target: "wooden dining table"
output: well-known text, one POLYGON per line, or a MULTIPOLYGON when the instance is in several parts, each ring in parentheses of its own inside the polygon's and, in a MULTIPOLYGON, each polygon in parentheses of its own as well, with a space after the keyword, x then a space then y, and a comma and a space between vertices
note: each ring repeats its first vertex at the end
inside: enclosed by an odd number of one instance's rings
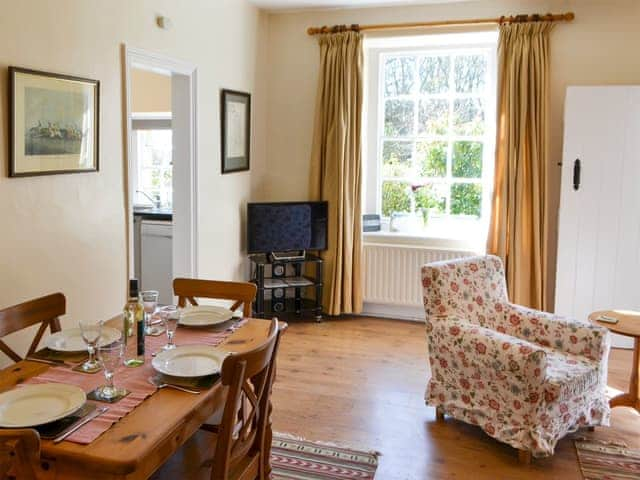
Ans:
MULTIPOLYGON (((224 407, 225 389, 218 380, 213 386, 196 395, 166 388, 158 390, 91 443, 85 445, 65 441, 55 444, 49 440, 41 440, 41 462, 38 468, 38 478, 71 480, 78 479, 104 480, 123 479, 147 479, 191 437, 208 418, 224 407)), ((235 352, 251 350, 267 339, 270 325, 270 321, 251 318, 222 342, 220 348, 235 352)), ((8 390, 49 368, 47 364, 24 360, 0 371, 0 392, 8 390)), ((269 445, 263 457, 269 459, 269 445)), ((117 324, 119 318, 109 321, 117 324)), ((268 427, 270 434, 271 422, 269 418, 268 427)))

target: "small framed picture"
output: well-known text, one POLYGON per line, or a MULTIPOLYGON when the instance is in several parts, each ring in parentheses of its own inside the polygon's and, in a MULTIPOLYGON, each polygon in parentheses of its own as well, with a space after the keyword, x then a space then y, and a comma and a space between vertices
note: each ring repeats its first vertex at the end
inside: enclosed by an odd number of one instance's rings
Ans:
POLYGON ((9 66, 10 86, 10 141, 9 176, 14 177, 98 171, 99 167, 99 81, 9 66))
POLYGON ((222 161, 221 170, 222 174, 250 170, 250 149, 251 139, 250 135, 251 121, 251 95, 247 93, 222 89, 221 94, 221 157, 222 161))

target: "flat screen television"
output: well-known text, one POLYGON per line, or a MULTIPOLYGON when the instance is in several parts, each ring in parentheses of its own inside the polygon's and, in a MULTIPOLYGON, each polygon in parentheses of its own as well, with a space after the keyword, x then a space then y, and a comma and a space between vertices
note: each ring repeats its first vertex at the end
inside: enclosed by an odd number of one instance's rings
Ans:
POLYGON ((320 202, 287 202, 265 203, 249 203, 247 210, 247 220, 248 250, 249 254, 309 250, 325 250, 327 246, 328 202, 320 202))

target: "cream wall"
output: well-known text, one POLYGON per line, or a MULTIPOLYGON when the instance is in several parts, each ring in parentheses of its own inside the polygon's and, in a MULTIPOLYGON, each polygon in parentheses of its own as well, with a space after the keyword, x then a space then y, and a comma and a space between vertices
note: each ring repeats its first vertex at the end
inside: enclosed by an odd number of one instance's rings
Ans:
POLYGON ((131 68, 131 105, 133 113, 166 112, 171 112, 171 78, 170 76, 136 68, 131 68))
MULTIPOLYGON (((118 313, 125 300, 126 260, 122 43, 194 63, 198 68, 199 268, 200 276, 224 279, 238 279, 246 277, 240 213, 246 201, 261 193, 266 144, 262 126, 265 119, 265 91, 262 71, 266 28, 266 17, 244 0, 108 0, 0 0, 0 105, 0 216, 2 223, 0 238, 0 308, 59 290, 67 296, 68 313, 63 322, 68 326, 83 318, 107 319, 118 313), (100 80, 100 172, 25 178, 7 178, 8 120, 8 65, 58 72, 100 80), (220 170, 219 117, 219 90, 224 87, 253 92, 253 151, 251 171, 221 176, 220 170), (168 32, 155 27, 155 16, 158 12, 172 18, 173 26, 168 32)), ((15 345, 23 344, 24 335, 10 340, 15 345)), ((0 354, 0 365, 7 360, 0 354)))
POLYGON ((640 44, 640 2, 636 0, 489 0, 475 2, 405 7, 339 10, 273 14, 269 15, 269 59, 267 136, 268 178, 265 195, 272 200, 307 199, 309 165, 318 64, 318 48, 315 39, 305 35, 308 26, 358 23, 363 24, 493 17, 512 14, 574 11, 577 17, 573 23, 558 25, 552 36, 551 46, 549 195, 550 213, 550 267, 549 298, 553 298, 559 193, 560 169, 557 164, 562 158, 563 110, 565 88, 569 85, 640 84, 640 59, 636 52, 640 44))

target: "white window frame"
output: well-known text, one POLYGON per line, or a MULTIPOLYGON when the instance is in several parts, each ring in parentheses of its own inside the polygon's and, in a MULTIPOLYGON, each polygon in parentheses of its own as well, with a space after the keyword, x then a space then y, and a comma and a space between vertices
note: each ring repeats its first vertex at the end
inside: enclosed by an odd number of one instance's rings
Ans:
MULTIPOLYGON (((437 34, 425 36, 388 37, 371 38, 365 39, 365 90, 363 142, 364 175, 363 192, 363 213, 379 213, 382 217, 382 146, 384 121, 384 101, 381 88, 384 84, 384 57, 399 55, 414 55, 419 52, 456 54, 482 51, 487 54, 488 93, 485 109, 485 131, 483 145, 483 174, 480 182, 469 179, 455 179, 455 183, 480 183, 483 189, 482 204, 482 219, 477 228, 477 232, 464 238, 449 235, 446 231, 418 233, 400 233, 388 231, 388 218, 383 218, 383 228, 381 232, 366 233, 365 238, 369 240, 381 240, 397 243, 421 243, 484 252, 490 214, 495 156, 496 96, 495 86, 497 82, 497 31, 489 31, 452 34, 437 34)), ((454 135, 449 131, 447 141, 450 149, 452 137, 464 141, 463 136, 454 135)), ((449 99, 466 96, 449 92, 441 97, 449 99)), ((451 162, 447 161, 447 180, 451 181, 451 162)), ((449 151, 448 159, 452 158, 449 151)))

